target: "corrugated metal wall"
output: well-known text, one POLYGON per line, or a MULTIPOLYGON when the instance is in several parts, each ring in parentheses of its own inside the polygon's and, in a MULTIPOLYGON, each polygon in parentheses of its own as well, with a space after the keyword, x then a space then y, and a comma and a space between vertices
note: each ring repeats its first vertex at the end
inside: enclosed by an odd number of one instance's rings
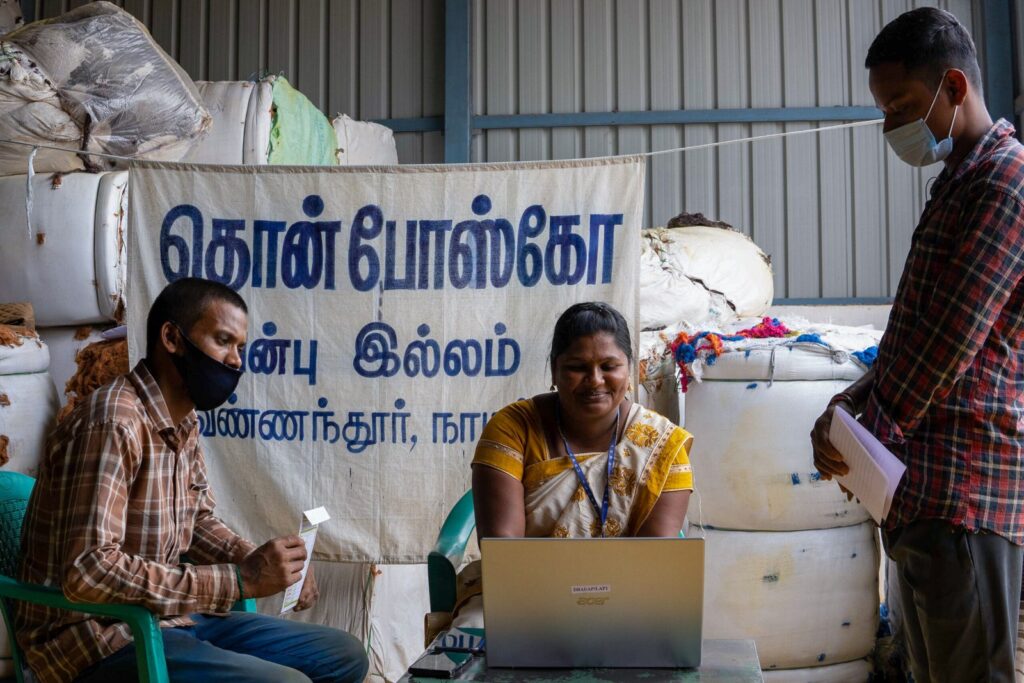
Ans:
MULTIPOLYGON (((497 114, 872 105, 862 59, 871 40, 884 23, 913 6, 933 3, 953 11, 981 41, 977 6, 969 0, 945 0, 929 3, 897 0, 473 0, 473 113, 497 114)), ((775 265, 777 298, 884 297, 894 291, 929 180, 939 169, 912 170, 887 152, 877 127, 863 128, 656 157, 649 163, 646 225, 661 225, 680 211, 697 212, 735 224, 771 254, 775 265)), ((344 112, 362 120, 443 115, 444 0, 116 0, 148 25, 156 38, 197 79, 238 79, 266 71, 283 73, 327 113, 344 112)), ((563 158, 639 152, 808 128, 818 123, 670 125, 482 131, 473 136, 474 161, 563 158)), ((437 162, 444 158, 441 132, 398 134, 400 160, 404 163, 437 162)), ((81 0, 39 0, 39 16, 55 16, 81 0)))

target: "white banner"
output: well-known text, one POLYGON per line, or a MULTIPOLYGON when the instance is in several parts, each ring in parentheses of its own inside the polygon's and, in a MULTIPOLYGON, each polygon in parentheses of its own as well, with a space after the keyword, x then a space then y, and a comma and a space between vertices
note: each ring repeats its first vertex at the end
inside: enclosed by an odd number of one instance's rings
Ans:
POLYGON ((238 291, 249 305, 249 336, 243 377, 233 398, 219 409, 199 414, 206 458, 221 517, 256 543, 292 530, 299 511, 324 505, 332 519, 320 528, 317 558, 342 561, 421 562, 432 547, 445 514, 468 488, 473 448, 488 417, 509 402, 547 390, 551 380, 547 360, 554 320, 576 301, 607 300, 635 323, 645 165, 639 156, 612 159, 457 166, 408 166, 371 169, 255 166, 241 167, 138 163, 131 170, 128 304, 130 353, 134 363, 145 351, 145 317, 155 296, 170 282, 189 275, 218 280, 238 291))

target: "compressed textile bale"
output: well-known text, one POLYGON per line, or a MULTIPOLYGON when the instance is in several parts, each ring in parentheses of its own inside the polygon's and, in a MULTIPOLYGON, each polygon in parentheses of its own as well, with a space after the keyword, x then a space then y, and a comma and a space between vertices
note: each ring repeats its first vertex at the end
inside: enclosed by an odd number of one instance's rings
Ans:
POLYGON ((37 326, 79 325, 115 320, 123 316, 126 246, 124 238, 128 173, 120 171, 106 173, 38 174, 32 179, 33 197, 30 226, 26 224, 26 176, 0 177, 0 204, 9 209, 0 222, 0 237, 4 245, 0 252, 0 290, 5 297, 33 302, 37 326))
POLYGON ((857 501, 848 501, 835 482, 821 480, 814 466, 809 435, 814 423, 832 396, 845 388, 849 382, 823 381, 789 382, 706 381, 691 386, 687 394, 686 427, 696 437, 690 454, 702 515, 701 522, 715 528, 760 531, 787 531, 830 528, 858 524, 869 518, 866 511, 857 501))
MULTIPOLYGON (((58 17, 28 24, 6 35, 3 39, 24 52, 46 75, 59 96, 60 104, 80 130, 80 143, 73 146, 85 151, 162 160, 179 160, 210 124, 210 118, 194 85, 183 69, 161 49, 142 23, 124 10, 108 2, 91 2, 58 17)), ((85 156, 91 170, 115 168, 117 161, 85 156)), ((47 137, 40 141, 54 142, 47 137)))
MULTIPOLYGON (((795 669, 847 662, 868 656, 874 645, 879 606, 877 585, 879 554, 877 530, 872 521, 855 526, 799 532, 743 532, 706 529, 705 599, 703 637, 725 639, 754 638, 762 669, 795 669)), ((687 536, 700 536, 700 531, 691 526, 687 536)))
POLYGON ((764 683, 865 683, 870 680, 872 669, 870 662, 865 659, 859 659, 854 661, 828 666, 808 668, 764 671, 763 675, 764 683))
POLYGON ((761 316, 771 304, 774 290, 771 265, 768 256, 747 236, 731 228, 703 225, 691 225, 686 227, 649 229, 642 232, 640 287, 640 329, 652 329, 684 322, 695 325, 709 321, 719 323, 744 317, 761 316))
POLYGON ((39 338, 36 332, 24 327, 0 324, 0 375, 23 374, 45 372, 49 369, 50 361, 49 349, 39 338))
POLYGON ((332 122, 337 141, 337 158, 339 165, 389 165, 398 164, 397 150, 392 129, 372 122, 357 121, 344 114, 340 114, 332 122))
MULTIPOLYGON (((82 128, 62 106, 60 96, 48 73, 28 54, 17 45, 0 39, 0 138, 27 143, 40 143, 73 149, 81 148, 82 128)), ((70 172, 84 169, 84 163, 77 154, 51 149, 39 148, 33 161, 35 172, 70 172)), ((23 145, 0 145, 0 176, 26 172, 31 148, 23 145)))
POLYGON ((296 90, 282 75, 269 79, 273 87, 273 121, 269 139, 268 163, 278 165, 320 165, 333 166, 339 164, 336 155, 337 141, 330 121, 301 92, 296 90))
POLYGON ((188 162, 218 164, 249 164, 262 165, 267 163, 270 130, 273 122, 273 80, 266 79, 257 82, 247 81, 197 81, 196 86, 212 119, 211 128, 199 144, 195 144, 183 160, 188 162))
POLYGON ((0 450, 0 465, 6 469, 35 476, 44 451, 46 437, 53 426, 59 403, 55 388, 48 372, 0 375, 0 437, 4 437, 0 450))

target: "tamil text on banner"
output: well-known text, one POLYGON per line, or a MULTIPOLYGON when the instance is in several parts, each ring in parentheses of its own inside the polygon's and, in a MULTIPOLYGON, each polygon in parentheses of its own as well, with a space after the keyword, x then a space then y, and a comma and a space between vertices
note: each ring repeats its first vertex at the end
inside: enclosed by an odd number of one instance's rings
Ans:
POLYGON ((220 281, 237 290, 249 305, 249 338, 244 358, 246 373, 228 404, 199 415, 209 473, 221 517, 256 543, 293 530, 296 512, 324 505, 332 519, 319 530, 318 557, 342 561, 423 562, 449 508, 468 488, 473 449, 488 416, 511 401, 546 391, 552 380, 547 362, 554 320, 576 301, 603 300, 615 305, 631 322, 636 318, 639 233, 643 204, 644 164, 638 156, 612 159, 485 165, 368 168, 240 167, 139 163, 131 169, 128 310, 132 361, 145 353, 145 315, 156 296, 167 283, 190 275, 220 281))

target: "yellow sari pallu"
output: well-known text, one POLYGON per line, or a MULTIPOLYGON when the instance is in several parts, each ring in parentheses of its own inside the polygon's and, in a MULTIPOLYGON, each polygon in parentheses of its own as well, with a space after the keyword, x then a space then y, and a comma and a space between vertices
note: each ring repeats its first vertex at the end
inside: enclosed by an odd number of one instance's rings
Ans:
MULTIPOLYGON (((600 520, 579 481, 569 457, 551 453, 537 408, 532 398, 508 405, 488 420, 476 449, 473 464, 496 468, 522 481, 525 488, 526 537, 565 537, 580 538, 601 536, 600 520)), ((634 403, 627 416, 623 437, 615 447, 615 461, 610 479, 609 506, 604 532, 606 537, 635 535, 647 519, 662 492, 693 489, 692 471, 687 454, 693 436, 666 418, 634 403)), ((475 562, 464 568, 458 578, 459 599, 455 611, 454 626, 482 627, 482 616, 479 565, 475 562)), ((578 454, 577 459, 585 477, 599 500, 605 488, 608 452, 578 454)), ((433 622, 439 626, 448 620, 436 615, 433 622)))

